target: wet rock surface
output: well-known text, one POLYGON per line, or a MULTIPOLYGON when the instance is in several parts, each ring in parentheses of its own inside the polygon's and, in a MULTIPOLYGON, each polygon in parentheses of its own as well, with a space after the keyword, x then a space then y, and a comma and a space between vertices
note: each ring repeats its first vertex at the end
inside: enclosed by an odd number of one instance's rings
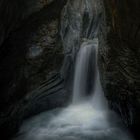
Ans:
POLYGON ((25 17, 27 18, 22 21, 22 25, 14 23, 18 27, 14 28, 13 26, 12 31, 5 32, 9 38, 4 37, 5 40, 1 46, 0 57, 1 58, 0 63, 1 64, 0 71, 0 88, 1 92, 0 97, 1 97, 0 102, 1 106, 0 107, 1 110, 0 115, 0 125, 1 135, 4 135, 5 139, 6 139, 16 132, 20 125, 23 119, 47 109, 50 109, 55 107, 64 105, 64 100, 67 100, 66 92, 64 88, 64 80, 60 73, 60 69, 64 59, 63 49, 59 33, 60 23, 60 19, 61 11, 66 1, 57 2, 59 1, 50 1, 50 5, 42 6, 38 5, 40 8, 37 10, 27 13, 32 15, 25 17), (8 32, 10 32, 9 36, 8 32))
POLYGON ((38 11, 44 7, 45 6, 50 4, 53 0, 21 0, 15 0, 11 2, 12 1, 6 0, 1 0, 0 5, 0 17, 1 21, 0 26, 0 45, 2 44, 6 37, 7 39, 9 35, 9 34, 17 28, 22 24, 22 20, 27 18, 28 17, 33 13, 38 11))
POLYGON ((105 93, 111 107, 119 113, 123 120, 134 132, 137 136, 140 124, 139 120, 140 116, 140 64, 140 57, 139 53, 140 51, 139 47, 140 43, 139 41, 140 37, 140 14, 139 10, 140 2, 137 0, 132 1, 128 0, 118 1, 112 0, 104 1, 105 9, 103 20, 100 31, 100 56, 99 56, 101 64, 100 66, 102 77, 102 82, 104 87, 105 93))
POLYGON ((2 0, 0 3, 0 19, 2 19, 0 25, 0 92, 1 90, 0 99, 0 127, 1 135, 5 135, 5 139, 17 131, 22 122, 22 120, 33 115, 45 110, 66 105, 66 101, 68 101, 71 95, 70 93, 71 87, 66 89, 68 83, 72 81, 73 69, 73 65, 75 62, 75 56, 80 47, 80 43, 86 38, 90 38, 97 35, 95 30, 100 22, 100 27, 99 42, 100 46, 99 53, 100 53, 99 58, 100 71, 102 76, 101 80, 104 88, 105 94, 109 102, 111 108, 120 114, 121 117, 125 124, 130 127, 137 137, 140 124, 139 120, 140 116, 140 54, 139 44, 140 34, 140 15, 139 11, 140 2, 137 0, 126 0, 120 1, 110 0, 104 1, 104 4, 95 5, 89 0, 86 1, 82 0, 79 6, 79 0, 69 0, 63 10, 66 0, 31 0, 27 1, 21 0, 15 1, 2 0), (97 15, 97 11, 92 11, 92 6, 99 7, 99 12, 97 15), (87 29, 87 24, 95 25, 87 29), (90 30, 94 31, 89 34, 90 30), (78 12, 79 8, 81 12, 78 12))

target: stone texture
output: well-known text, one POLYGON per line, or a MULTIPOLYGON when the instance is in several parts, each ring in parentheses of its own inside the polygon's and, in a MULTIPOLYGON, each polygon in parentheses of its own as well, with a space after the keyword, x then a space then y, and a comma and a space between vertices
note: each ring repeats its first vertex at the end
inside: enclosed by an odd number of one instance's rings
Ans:
MULTIPOLYGON (((72 80, 72 74, 75 55, 79 48, 80 44, 87 34, 86 21, 90 24, 94 18, 88 19, 88 16, 93 17, 94 15, 89 15, 90 11, 86 12, 85 1, 73 0, 68 2, 63 11, 62 18, 60 15, 65 2, 62 0, 27 0, 15 0, 11 2, 7 0, 1 0, 0 5, 0 18, 2 22, 0 24, 0 88, 1 93, 0 96, 1 109, 0 116, 0 128, 1 134, 8 137, 17 131, 23 119, 45 110, 64 105, 66 100, 68 100, 70 95, 70 91, 66 90, 66 82, 72 80), (62 19, 61 30, 62 43, 59 35, 60 29, 60 18, 62 19), (81 8, 81 14, 76 12, 81 8), (62 63, 63 65, 61 70, 62 63)), ((140 34, 140 15, 139 11, 140 3, 138 0, 124 0, 120 1, 116 0, 104 0, 103 9, 105 11, 101 11, 101 23, 99 37, 100 42, 99 57, 99 61, 102 85, 103 85, 106 96, 112 109, 116 110, 121 117, 125 124, 129 126, 135 133, 138 132, 140 124, 139 120, 140 114, 140 54, 139 44, 140 34)), ((94 21, 97 22, 98 18, 94 21)))
POLYGON ((0 27, 0 47, 1 45, 5 39, 6 38, 8 38, 9 34, 22 24, 22 20, 27 18, 28 17, 33 13, 38 11, 45 6, 46 6, 53 2, 55 0, 15 0, 11 1, 7 0, 1 0, 0 3, 0 20, 1 18, 0 27))
POLYGON ((140 1, 138 0, 124 0, 120 1, 116 0, 106 0, 104 2, 105 8, 105 12, 103 17, 99 35, 100 39, 100 57, 99 55, 100 63, 100 68, 102 76, 102 83, 105 91, 106 97, 107 97, 111 107, 119 113, 123 120, 128 126, 134 130, 134 133, 137 133, 140 125, 140 81, 140 56, 139 54, 140 50, 139 46, 140 44, 139 39, 140 41, 140 9, 139 11, 140 1))
MULTIPOLYGON (((50 4, 41 8, 36 8, 39 10, 33 10, 30 14, 30 11, 24 20, 22 18, 22 25, 14 22, 14 13, 17 9, 13 12, 11 18, 9 14, 6 16, 12 19, 16 27, 11 28, 13 30, 4 31, 8 38, 4 37, 3 44, 1 45, 0 56, 0 92, 1 90, 0 99, 0 110, 1 108, 0 117, 0 124, 1 138, 3 134, 6 139, 16 132, 21 124, 23 119, 39 112, 50 109, 55 107, 64 105, 64 100, 67 100, 66 92, 64 88, 64 80, 59 73, 64 58, 63 49, 61 41, 59 34, 60 22, 60 17, 61 11, 65 3, 66 2, 57 0, 53 2, 50 0, 50 4)), ((8 23, 1 29, 5 29, 6 25, 9 29, 10 27, 8 23)), ((37 7, 33 3, 32 7, 37 7)), ((25 13, 21 10, 21 14, 25 13)), ((17 15, 20 17, 21 15, 17 15)))

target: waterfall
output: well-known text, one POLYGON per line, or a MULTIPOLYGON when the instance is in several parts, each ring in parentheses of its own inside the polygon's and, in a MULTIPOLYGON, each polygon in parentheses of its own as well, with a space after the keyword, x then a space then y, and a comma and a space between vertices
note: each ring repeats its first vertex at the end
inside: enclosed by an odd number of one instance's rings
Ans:
POLYGON ((88 98, 93 98, 93 99, 89 101, 92 102, 96 107, 101 108, 103 107, 107 109, 107 104, 104 97, 102 88, 101 86, 99 73, 97 61, 98 51, 98 39, 96 38, 92 40, 85 40, 82 44, 78 53, 77 56, 75 67, 74 83, 73 90, 73 103, 78 103, 82 101, 88 100, 88 98))
POLYGON ((19 135, 15 140, 28 140, 32 139, 37 140, 95 140, 132 140, 131 136, 126 131, 122 126, 120 121, 117 116, 113 112, 108 109, 105 97, 104 97, 102 88, 101 86, 99 72, 97 63, 98 45, 98 39, 88 40, 88 39, 83 42, 79 51, 77 55, 77 59, 75 65, 75 71, 73 93, 73 100, 71 105, 65 108, 61 109, 58 108, 50 111, 45 112, 30 119, 25 122, 21 128, 19 135))
MULTIPOLYGON (((86 92, 91 92, 90 90, 88 91, 88 84, 92 84, 90 83, 91 81, 89 80, 96 80, 95 79, 95 77, 91 78, 93 79, 90 79, 89 74, 90 69, 91 71, 93 65, 95 65, 96 61, 95 59, 97 58, 95 56, 96 46, 90 42, 91 43, 85 42, 81 45, 81 47, 77 56, 77 58, 75 68, 74 84, 73 91, 73 102, 78 102, 83 99, 85 100, 87 94, 91 94, 86 92), (90 61, 92 58, 94 62, 91 63, 90 61), (93 53, 93 57, 92 55, 93 53)), ((94 68, 94 72, 96 73, 96 71, 94 68)))
MULTIPOLYGON (((29 139, 38 140, 93 140, 132 140, 131 136, 122 128, 120 120, 116 117, 117 116, 106 108, 107 107, 101 86, 99 77, 99 73, 97 69, 97 63, 94 68, 95 73, 97 74, 93 75, 94 83, 94 88, 91 88, 91 93, 87 99, 86 96, 86 82, 81 81, 81 79, 88 79, 88 75, 89 69, 87 69, 89 62, 92 57, 90 57, 91 49, 93 52, 97 50, 93 48, 93 41, 91 41, 90 44, 84 43, 83 48, 81 48, 77 57, 76 67, 75 78, 74 90, 73 103, 69 106, 65 108, 61 109, 56 109, 49 111, 45 112, 30 119, 25 122, 24 123, 20 130, 19 136, 14 140, 31 140, 29 139), (83 84, 82 85, 84 87, 75 89, 77 84, 83 84), (78 70, 80 71, 78 78, 76 74, 78 70), (85 57, 81 54, 88 55, 85 57), (87 58, 82 62, 83 58, 87 58), (83 70, 79 70, 82 66, 83 70), (85 91, 80 92, 81 89, 85 91), (79 83, 75 83, 75 82, 79 81, 79 83), (82 61, 77 61, 80 59, 82 61), (84 76, 82 77, 79 76, 84 76)), ((95 56, 94 56, 97 62, 96 54, 95 56)))
POLYGON ((15 140, 31 140, 29 139, 38 140, 101 140, 132 140, 131 136, 127 132, 122 125, 122 123, 115 113, 108 109, 107 102, 104 96, 102 88, 100 81, 100 77, 98 67, 98 36, 97 38, 99 16, 100 10, 99 0, 68 0, 67 4, 63 10, 61 28, 61 36, 64 48, 65 56, 66 54, 64 64, 62 70, 62 75, 66 76, 68 72, 69 66, 69 62, 74 61, 76 56, 75 69, 74 79, 73 86, 73 94, 72 103, 68 107, 62 108, 58 108, 40 114, 24 122, 20 130, 19 135, 15 140))

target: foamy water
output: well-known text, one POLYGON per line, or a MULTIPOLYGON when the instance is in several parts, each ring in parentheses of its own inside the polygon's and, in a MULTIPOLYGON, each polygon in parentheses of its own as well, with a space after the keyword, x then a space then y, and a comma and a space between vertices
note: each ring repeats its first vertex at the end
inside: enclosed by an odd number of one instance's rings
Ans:
POLYGON ((72 105, 63 109, 57 109, 47 112, 41 114, 25 122, 22 127, 20 131, 21 135, 15 140, 106 140, 131 140, 130 135, 120 126, 120 122, 114 114, 114 113, 107 112, 102 110, 96 110, 91 104, 87 103, 80 103, 82 104, 72 105), (109 118, 110 115, 110 120, 109 118))
POLYGON ((55 109, 51 111, 45 112, 32 118, 29 120, 25 121, 23 125, 20 130, 19 135, 15 140, 132 140, 131 136, 126 131, 122 126, 121 121, 117 118, 116 114, 108 110, 107 102, 103 94, 103 91, 100 82, 100 78, 98 70, 97 59, 97 47, 98 45, 97 40, 89 41, 88 40, 83 43, 79 52, 76 63, 75 78, 74 82, 73 95, 73 101, 71 105, 65 108, 61 109, 55 109), (90 80, 94 81, 93 88, 87 91, 88 86, 91 82, 90 80), (88 72, 94 67, 92 72, 96 72, 90 75, 92 77, 89 77, 88 72), (91 58, 97 61, 90 61, 91 58), (90 96, 89 93, 86 92, 90 92, 90 96), (88 94, 88 98, 87 95, 88 94))

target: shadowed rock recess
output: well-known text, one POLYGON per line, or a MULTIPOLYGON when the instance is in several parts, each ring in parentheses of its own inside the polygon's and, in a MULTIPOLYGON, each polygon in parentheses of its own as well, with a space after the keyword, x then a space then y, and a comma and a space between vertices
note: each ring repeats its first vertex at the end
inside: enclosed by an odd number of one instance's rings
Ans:
POLYGON ((66 106, 71 99, 73 75, 76 55, 81 43, 88 36, 89 40, 95 36, 98 36, 99 40, 99 51, 98 62, 100 70, 101 80, 105 95, 107 97, 110 107, 120 115, 123 121, 130 129, 136 137, 139 140, 138 132, 140 128, 140 54, 139 44, 140 46, 140 0, 95 0, 96 4, 91 1, 89 8, 86 0, 19 0, 1 0, 0 3, 0 137, 4 137, 5 140, 11 138, 18 130, 21 125, 23 120, 41 112, 58 107, 66 106), (87 29, 88 25, 95 25, 87 29), (99 34, 97 35, 96 29, 99 29, 99 34), (95 6, 96 11, 91 10, 95 6))
POLYGON ((122 1, 114 0, 104 0, 105 13, 102 19, 102 23, 101 25, 99 39, 100 37, 100 53, 99 57, 100 63, 100 70, 102 77, 102 83, 106 96, 107 97, 111 108, 117 111, 127 126, 129 126, 135 134, 138 139, 139 139, 138 135, 140 126, 140 73, 140 43, 140 1, 138 0, 120 0, 122 1))
POLYGON ((10 137, 17 131, 23 119, 38 113, 45 110, 64 105, 67 99, 65 92, 64 85, 64 80, 59 71, 60 71, 64 56, 63 49, 59 34, 60 21, 61 11, 66 1, 60 0, 49 1, 27 0, 21 0, 7 1, 4 0, 0 2, 0 18, 3 19, 0 23, 0 38, 1 42, 0 51, 0 103, 0 131, 1 131, 0 135, 4 135, 5 138, 10 137))

